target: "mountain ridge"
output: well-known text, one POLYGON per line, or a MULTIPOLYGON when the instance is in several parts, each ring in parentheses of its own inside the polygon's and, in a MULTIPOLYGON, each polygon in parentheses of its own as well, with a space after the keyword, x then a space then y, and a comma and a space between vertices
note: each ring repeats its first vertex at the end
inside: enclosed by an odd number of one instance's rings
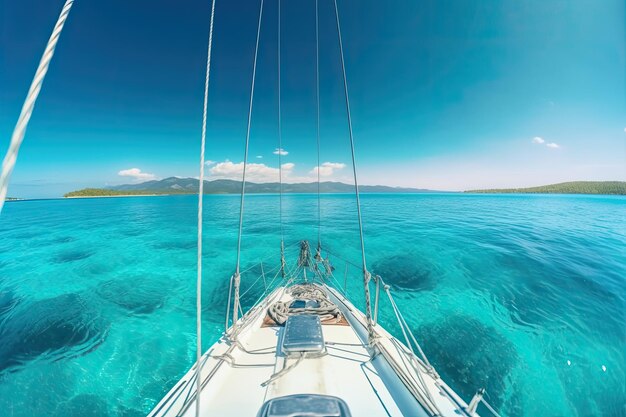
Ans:
MULTIPOLYGON (((135 184, 125 184, 106 187, 106 189, 117 191, 138 191, 147 192, 152 191, 159 194, 172 193, 176 194, 197 193, 199 185, 199 180, 194 178, 169 177, 161 180, 153 180, 135 184)), ((204 194, 238 194, 241 190, 241 181, 226 179, 204 180, 204 194)), ((362 192, 407 193, 434 192, 432 190, 404 187, 394 187, 379 185, 360 185, 358 190, 362 192)), ((246 182, 246 193, 277 193, 281 190, 279 182, 265 183, 246 182)), ((317 193, 317 182, 309 183, 282 183, 283 193, 317 193)), ((354 191, 354 185, 332 181, 326 181, 319 184, 321 193, 346 193, 354 191)))

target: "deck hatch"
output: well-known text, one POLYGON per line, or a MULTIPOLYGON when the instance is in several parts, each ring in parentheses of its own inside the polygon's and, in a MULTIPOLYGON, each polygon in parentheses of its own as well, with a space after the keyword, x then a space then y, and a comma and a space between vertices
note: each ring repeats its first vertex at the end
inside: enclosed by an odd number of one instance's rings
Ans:
POLYGON ((295 315, 289 317, 286 322, 282 346, 282 351, 287 354, 299 352, 321 352, 325 349, 325 345, 322 332, 322 328, 319 316, 315 315, 295 315))
POLYGON ((269 400, 262 407, 257 416, 260 417, 297 417, 301 416, 312 417, 351 417, 347 404, 340 398, 326 395, 308 394, 298 394, 280 397, 269 400))
POLYGON ((295 309, 314 308, 318 308, 320 307, 320 303, 318 301, 314 300, 309 300, 297 299, 293 301, 292 301, 289 307, 295 309))

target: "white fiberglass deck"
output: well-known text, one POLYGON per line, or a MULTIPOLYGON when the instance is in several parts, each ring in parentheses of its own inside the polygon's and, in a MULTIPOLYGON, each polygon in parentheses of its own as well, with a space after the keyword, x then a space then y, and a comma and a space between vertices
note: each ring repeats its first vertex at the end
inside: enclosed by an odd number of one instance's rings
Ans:
MULTIPOLYGON (((222 338, 203 357, 204 364, 202 373, 201 416, 256 416, 264 402, 270 399, 292 394, 321 394, 339 397, 346 402, 353 416, 428 416, 432 414, 425 411, 391 367, 388 358, 380 354, 371 359, 366 342, 366 330, 362 314, 334 290, 326 288, 334 302, 339 306, 350 325, 322 325, 327 352, 318 357, 306 358, 285 374, 272 382, 265 384, 272 376, 297 360, 285 357, 280 351, 279 343, 283 326, 263 327, 267 306, 277 300, 288 301, 291 297, 282 286, 276 290, 240 321, 241 330, 235 343, 222 338)), ((150 413, 149 417, 195 416, 195 365, 150 413)), ((420 373, 431 398, 444 416, 464 416, 467 405, 441 380, 424 372, 420 373)), ((409 372, 404 347, 379 326, 375 328, 381 339, 380 345, 409 372)))

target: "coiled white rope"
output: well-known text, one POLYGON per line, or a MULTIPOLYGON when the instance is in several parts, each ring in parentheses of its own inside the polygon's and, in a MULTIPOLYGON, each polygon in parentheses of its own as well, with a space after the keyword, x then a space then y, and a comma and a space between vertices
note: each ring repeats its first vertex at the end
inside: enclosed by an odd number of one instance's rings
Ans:
POLYGON ((196 332, 197 336, 196 355, 197 359, 196 378, 197 387, 196 388, 196 417, 200 415, 200 395, 202 382, 201 377, 202 361, 202 333, 201 329, 202 319, 202 302, 201 298, 202 280, 202 246, 203 240, 202 236, 203 230, 203 190, 205 159, 205 150, 207 123, 208 97, 210 74, 213 36, 215 5, 216 0, 212 2, 207 56, 203 108, 201 140, 198 206, 197 247, 197 278, 196 301, 196 332))
POLYGON ((16 125, 13 131, 9 147, 3 161, 2 168, 0 175, 0 211, 1 213, 8 191, 8 183, 16 162, 19 150, 21 145, 38 96, 40 92, 57 44, 63 28, 73 4, 75 0, 67 0, 64 5, 56 24, 50 37, 42 57, 22 108, 16 125))
POLYGON ((281 325, 285 323, 290 315, 311 314, 318 315, 323 320, 333 318, 338 320, 341 315, 338 306, 331 302, 327 294, 318 286, 311 284, 302 284, 289 287, 288 291, 292 296, 294 300, 310 300, 317 303, 317 307, 302 307, 300 308, 290 307, 291 302, 287 303, 286 302, 278 301, 270 305, 267 312, 269 316, 276 324, 281 325))

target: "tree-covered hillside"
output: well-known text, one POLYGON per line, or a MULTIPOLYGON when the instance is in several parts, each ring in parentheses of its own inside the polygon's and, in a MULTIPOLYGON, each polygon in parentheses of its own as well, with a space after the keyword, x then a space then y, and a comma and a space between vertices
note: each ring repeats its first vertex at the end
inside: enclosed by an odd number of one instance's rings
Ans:
POLYGON ((73 191, 65 194, 64 197, 68 198, 77 197, 98 197, 117 196, 140 195, 149 195, 160 194, 154 191, 143 190, 123 191, 114 190, 108 189, 90 188, 86 188, 77 191, 73 191))
POLYGON ((534 193, 557 194, 594 194, 617 195, 626 195, 626 182, 620 181, 577 181, 575 182, 568 182, 542 186, 526 188, 498 189, 490 189, 465 191, 469 193, 534 193))
MULTIPOLYGON (((95 188, 89 188, 65 194, 65 197, 87 197, 133 195, 190 194, 198 193, 199 179, 170 177, 162 180, 154 180, 136 184, 128 184, 112 186, 105 189, 95 188)), ((225 179, 204 181, 204 194, 239 194, 241 190, 241 181, 225 179)), ((407 193, 428 192, 428 190, 396 187, 360 185, 359 190, 365 193, 407 193)), ((285 193, 317 193, 318 187, 316 182, 309 183, 284 183, 281 190, 285 193)), ((320 193, 353 193, 355 185, 328 181, 320 183, 320 193)), ((259 183, 247 182, 245 191, 252 194, 263 193, 278 193, 280 189, 280 183, 259 183)))

